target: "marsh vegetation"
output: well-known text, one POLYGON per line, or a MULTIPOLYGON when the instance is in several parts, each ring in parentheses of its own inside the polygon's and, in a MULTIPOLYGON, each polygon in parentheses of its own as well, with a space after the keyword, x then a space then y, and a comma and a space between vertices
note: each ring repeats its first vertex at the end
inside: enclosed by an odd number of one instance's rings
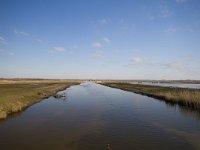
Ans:
POLYGON ((63 90, 68 87, 72 85, 78 84, 81 82, 79 81, 58 80, 0 80, 0 119, 2 118, 6 118, 8 114, 20 111, 33 104, 38 102, 43 99, 54 95, 59 91, 63 90))
POLYGON ((136 84, 123 83, 111 82, 103 82, 100 84, 107 86, 133 92, 136 93, 145 95, 156 98, 172 103, 176 103, 180 105, 187 106, 187 107, 199 110, 200 108, 200 89, 179 88, 175 87, 165 87, 148 85, 136 84))

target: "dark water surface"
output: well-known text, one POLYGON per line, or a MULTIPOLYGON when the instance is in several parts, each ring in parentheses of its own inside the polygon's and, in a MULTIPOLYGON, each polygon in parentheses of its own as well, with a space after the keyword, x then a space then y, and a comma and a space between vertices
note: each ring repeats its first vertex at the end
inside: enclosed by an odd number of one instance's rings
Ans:
POLYGON ((58 98, 51 97, 30 107, 26 110, 18 115, 9 117, 9 118, 0 122, 0 149, 3 150, 104 150, 107 143, 111 145, 112 150, 187 150, 200 149, 200 119, 199 114, 186 109, 175 106, 168 105, 161 101, 149 97, 136 94, 91 83, 86 83, 74 86, 60 93, 67 95, 66 97, 58 98))

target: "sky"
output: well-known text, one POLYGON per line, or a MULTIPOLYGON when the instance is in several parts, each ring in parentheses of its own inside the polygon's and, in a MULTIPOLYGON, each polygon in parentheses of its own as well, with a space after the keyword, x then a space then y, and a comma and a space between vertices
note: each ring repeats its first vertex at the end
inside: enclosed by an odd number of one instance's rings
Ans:
POLYGON ((200 80, 200 0, 91 0, 0 0, 0 78, 48 78, 71 79, 153 79, 182 80, 187 79, 200 80))

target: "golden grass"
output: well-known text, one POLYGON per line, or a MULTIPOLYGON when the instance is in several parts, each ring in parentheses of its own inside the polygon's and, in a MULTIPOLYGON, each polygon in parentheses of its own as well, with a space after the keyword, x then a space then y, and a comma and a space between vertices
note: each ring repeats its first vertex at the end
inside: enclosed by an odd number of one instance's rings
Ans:
POLYGON ((138 84, 120 83, 107 83, 109 82, 100 84, 111 87, 120 89, 137 93, 164 100, 168 102, 175 103, 186 106, 196 109, 200 109, 200 89, 195 89, 181 88, 163 87, 147 85, 138 84))
POLYGON ((40 101, 45 98, 56 94, 58 91, 63 90, 68 87, 72 85, 78 84, 81 83, 77 81, 75 82, 64 80, 21 80, 13 81, 9 80, 5 81, 0 80, 0 118, 6 118, 8 114, 20 111, 29 106, 40 101))

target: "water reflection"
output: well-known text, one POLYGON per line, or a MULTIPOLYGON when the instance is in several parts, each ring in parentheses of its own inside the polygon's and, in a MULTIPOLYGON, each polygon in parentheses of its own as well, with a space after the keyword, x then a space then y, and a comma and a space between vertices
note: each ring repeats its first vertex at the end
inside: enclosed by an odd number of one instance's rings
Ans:
POLYGON ((200 120, 200 110, 196 110, 190 109, 186 107, 182 106, 178 106, 179 110, 179 111, 185 115, 187 115, 187 116, 196 118, 200 120))
POLYGON ((186 105, 181 105, 165 101, 163 101, 166 105, 167 108, 172 109, 178 110, 178 111, 184 115, 185 115, 196 118, 200 120, 200 110, 198 109, 194 109, 190 107, 184 106, 186 105))

